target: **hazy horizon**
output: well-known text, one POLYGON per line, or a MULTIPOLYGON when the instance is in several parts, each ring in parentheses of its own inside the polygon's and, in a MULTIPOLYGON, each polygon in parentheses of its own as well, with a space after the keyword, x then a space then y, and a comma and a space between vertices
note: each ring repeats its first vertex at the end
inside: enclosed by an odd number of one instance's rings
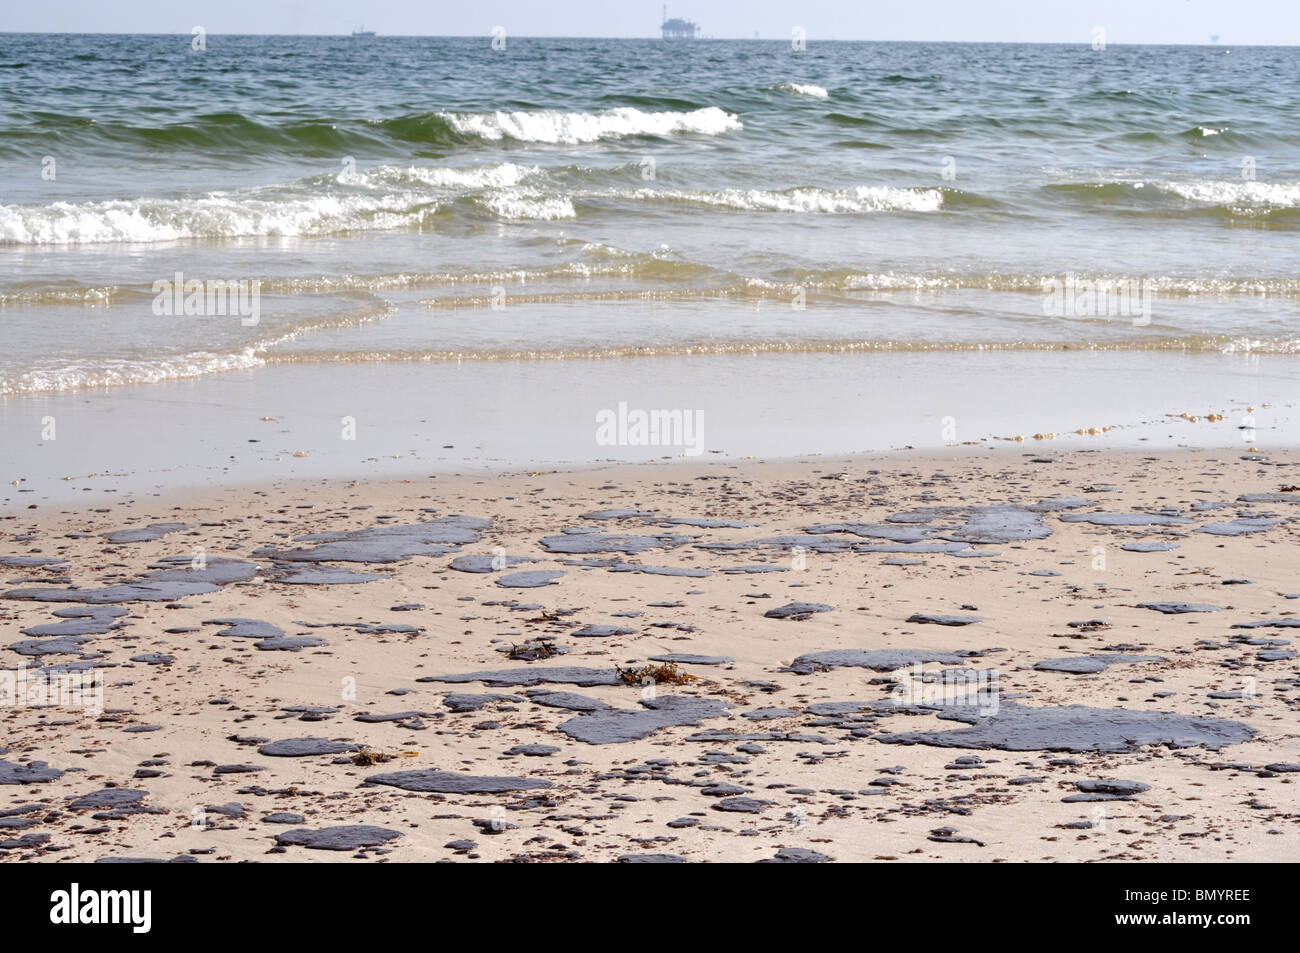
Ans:
MULTIPOLYGON (((1063 46, 1087 45, 1089 41, 1045 40, 1002 40, 974 39, 970 40, 894 38, 809 37, 809 42, 830 43, 880 43, 915 44, 1063 46)), ((171 31, 141 31, 129 32, 109 30, 77 31, 55 30, 0 30, 0 35, 87 36, 191 36, 191 32, 171 31)), ((1135 41, 1108 41, 1108 46, 1220 46, 1228 49, 1257 47, 1286 48, 1300 47, 1300 43, 1228 43, 1221 40, 1193 42, 1135 41)), ((509 34, 512 40, 612 40, 633 42, 647 40, 661 41, 660 36, 622 36, 587 34, 509 34)), ((329 32, 221 32, 208 30, 207 37, 347 37, 351 31, 329 32)), ((374 39, 461 39, 490 38, 491 34, 463 33, 383 33, 375 31, 374 39)), ((694 42, 752 42, 787 43, 785 37, 747 36, 701 36, 694 42)), ((370 25, 360 24, 368 31, 370 25)))
MULTIPOLYGON (((969 4, 956 0, 885 0, 870 11, 833 0, 813 0, 795 5, 767 0, 701 0, 690 4, 668 4, 668 16, 694 20, 704 39, 758 39, 787 41, 795 27, 801 28, 809 41, 866 41, 1090 44, 1096 27, 1104 28, 1107 45, 1207 45, 1215 36, 1222 46, 1300 46, 1300 6, 1275 0, 1146 0, 1139 9, 1120 0, 1045 5, 1031 0, 991 0, 969 4)), ((200 25, 211 35, 343 35, 362 25, 382 36, 441 37, 488 37, 496 26, 519 38, 592 38, 629 39, 658 37, 663 7, 658 3, 613 6, 594 0, 575 0, 544 9, 520 0, 489 0, 469 10, 434 11, 408 0, 373 3, 360 15, 355 4, 329 0, 311 5, 300 1, 200 0, 181 11, 163 0, 143 0, 127 5, 93 5, 83 0, 52 0, 41 5, 0 11, 0 33, 144 34, 186 35, 200 25)))
MULTIPOLYGON (((1087 45, 1087 42, 1056 40, 999 40, 899 39, 832 37, 817 38, 809 37, 809 42, 832 43, 882 43, 913 44, 1066 46, 1087 45)), ((124 31, 104 30, 82 31, 50 30, 0 30, 0 35, 83 36, 166 36, 191 37, 191 32, 169 31, 124 31)), ((1257 47, 1296 48, 1300 43, 1228 43, 1218 40, 1212 42, 1108 41, 1108 46, 1220 46, 1228 49, 1257 47)), ((621 36, 586 34, 509 34, 512 40, 613 40, 633 42, 645 40, 661 41, 659 36, 621 36)), ((346 37, 351 32, 222 32, 207 30, 207 37, 346 37)), ((383 33, 375 31, 374 39, 461 39, 490 38, 490 34, 437 33, 383 33)), ((786 38, 758 36, 702 36, 695 42, 754 42, 787 43, 786 38)))

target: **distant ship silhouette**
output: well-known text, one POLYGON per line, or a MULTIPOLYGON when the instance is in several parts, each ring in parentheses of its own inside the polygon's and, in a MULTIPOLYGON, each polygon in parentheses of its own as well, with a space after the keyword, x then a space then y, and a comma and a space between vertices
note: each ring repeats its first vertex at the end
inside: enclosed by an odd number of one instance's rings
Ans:
POLYGON ((666 40, 671 39, 693 39, 698 36, 700 28, 694 22, 681 18, 667 19, 667 7, 664 3, 663 10, 663 21, 661 25, 662 38, 666 40))
POLYGON ((352 37, 372 37, 376 35, 374 30, 366 30, 363 25, 362 25, 352 31, 352 37))

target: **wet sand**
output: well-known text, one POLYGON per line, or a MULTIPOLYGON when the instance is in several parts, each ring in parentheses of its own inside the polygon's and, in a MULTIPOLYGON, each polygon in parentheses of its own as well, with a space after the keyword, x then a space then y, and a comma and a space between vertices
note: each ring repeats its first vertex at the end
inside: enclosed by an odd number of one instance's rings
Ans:
POLYGON ((582 361, 466 361, 459 363, 290 364, 152 385, 13 397, 0 400, 0 442, 6 447, 0 508, 57 502, 105 506, 130 493, 258 485, 284 479, 416 478, 435 473, 585 466, 599 463, 796 457, 803 454, 885 453, 903 449, 940 453, 955 445, 1004 446, 1009 438, 1050 435, 1042 450, 1168 450, 1203 447, 1274 449, 1300 446, 1295 374, 1288 357, 1059 350, 1032 352, 712 355, 582 361), (671 408, 699 417, 692 441, 655 445, 601 441, 599 416, 624 404, 633 409, 671 408))
POLYGON ((1300 846, 1296 715, 1300 674, 1289 630, 1300 625, 1296 577, 1300 452, 1090 452, 1042 446, 772 461, 736 460, 358 482, 291 482, 9 512, 1 521, 3 669, 41 664, 58 678, 103 676, 102 711, 7 704, 0 709, 0 859, 58 861, 128 858, 283 861, 578 860, 1208 861, 1292 859, 1300 846), (665 679, 639 678, 644 665, 670 665, 665 679))

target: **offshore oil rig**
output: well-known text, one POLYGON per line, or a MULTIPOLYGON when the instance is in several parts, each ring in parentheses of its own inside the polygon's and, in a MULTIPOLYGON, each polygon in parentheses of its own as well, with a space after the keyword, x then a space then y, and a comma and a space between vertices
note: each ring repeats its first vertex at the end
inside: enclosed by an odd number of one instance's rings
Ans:
POLYGON ((664 3, 663 10, 663 19, 661 27, 662 38, 666 40, 673 40, 694 39, 699 36, 700 27, 692 21, 676 17, 671 19, 667 18, 667 7, 664 3))

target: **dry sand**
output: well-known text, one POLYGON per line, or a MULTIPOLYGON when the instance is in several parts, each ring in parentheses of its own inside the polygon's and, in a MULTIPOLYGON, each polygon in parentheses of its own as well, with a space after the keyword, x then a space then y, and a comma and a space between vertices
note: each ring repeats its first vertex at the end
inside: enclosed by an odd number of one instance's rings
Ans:
MULTIPOLYGON (((299 483, 140 499, 92 511, 51 508, 12 511, 1 521, 0 555, 61 557, 63 564, 4 568, 5 590, 97 588, 137 579, 165 556, 183 557, 172 580, 201 579, 225 558, 256 563, 256 576, 172 601, 126 601, 112 628, 39 657, 46 665, 83 661, 104 675, 103 712, 12 704, 1 710, 0 822, 0 859, 53 861, 132 857, 243 861, 611 860, 640 854, 747 863, 799 848, 840 861, 1289 860, 1300 847, 1297 769, 1300 671, 1284 628, 1232 628, 1236 623, 1300 618, 1297 548, 1300 454, 1070 452, 1043 459, 1016 449, 770 462, 686 463, 368 483, 299 483), (1037 747, 1123 750, 1011 750, 886 743, 891 734, 963 731, 964 723, 937 718, 935 700, 890 694, 909 671, 791 664, 796 657, 840 648, 953 653, 923 669, 996 671, 997 707, 978 722, 981 738, 1021 739, 1024 722, 1067 705, 1091 708, 1031 739, 1037 747), (281 580, 312 565, 274 557, 313 547, 301 535, 434 521, 456 513, 492 522, 456 551, 369 565, 326 560, 322 567, 384 574, 368 583, 293 585, 281 580), (592 669, 600 680, 666 652, 730 657, 724 664, 682 664, 686 685, 498 685, 420 681, 423 677, 502 670, 592 669), (368 777, 415 770, 549 782, 549 786, 492 793, 436 793, 365 783, 368 777), (403 835, 359 851, 276 847, 276 835, 361 824, 403 835), (574 527, 659 543, 639 553, 555 554, 538 542, 574 527), (345 753, 276 758, 258 751, 268 740, 326 738, 404 757, 364 766, 345 753), (830 531, 793 544, 824 543, 841 551, 699 548, 698 544, 753 541, 841 522, 861 523, 866 536, 830 531), (575 738, 647 730, 643 716, 666 698, 692 698, 699 724, 663 726, 641 738, 597 744, 575 738), (328 644, 275 652, 206 620, 254 619, 328 644), (908 528, 924 545, 1009 529, 1010 541, 977 542, 954 553, 860 551, 908 528), (1123 800, 1064 801, 1094 779, 1140 782, 1147 787, 1123 800), (630 714, 589 714, 530 701, 539 689, 581 695, 630 714), (481 574, 449 569, 454 557, 495 552, 539 560, 481 574), (1045 659, 1138 656, 1088 675, 1032 669, 1045 659), (98 534, 164 521, 189 526, 151 541, 112 543, 98 534), (511 661, 501 650, 544 636, 569 651, 541 661, 511 661), (110 787, 147 792, 124 811, 71 801, 110 787), (503 575, 562 569, 557 583, 527 590, 497 586, 503 575), (1089 512, 1161 517, 1161 525, 1113 526, 1069 520, 1089 512), (626 572, 569 559, 712 571, 697 577, 626 572), (833 610, 784 621, 763 614, 793 601, 828 604, 833 610), (1110 723, 1108 710, 1182 715, 1133 719, 1154 744, 1110 723), (1167 614, 1138 606, 1152 601, 1214 605, 1220 611, 1167 614), (447 694, 497 695, 477 710, 451 711, 447 694), (978 617, 962 626, 908 622, 915 612, 978 617), (669 516, 752 522, 747 528, 665 522, 669 516), (576 637, 587 625, 618 625, 633 634, 576 637), (1170 551, 1126 552, 1132 542, 1173 542, 1170 551), (32 761, 65 773, 46 782, 31 779, 32 761), (329 623, 414 626, 416 631, 369 631, 329 623), (581 516, 610 509, 650 511, 651 517, 581 516), (1236 536, 1199 531, 1224 522, 1249 531, 1236 536), (757 564, 785 571, 728 574, 720 570, 757 564), (528 744, 557 749, 540 755, 506 753, 528 744), (356 716, 398 714, 400 721, 360 722, 356 716), (256 772, 216 773, 226 765, 254 765, 256 772), (200 550, 210 569, 185 570, 200 550), (290 705, 333 709, 304 716, 290 705), (129 661, 155 652, 171 662, 129 661)), ((0 598, 5 645, 58 637, 20 633, 79 603, 0 598)), ((4 648, 4 669, 32 659, 4 648)))

